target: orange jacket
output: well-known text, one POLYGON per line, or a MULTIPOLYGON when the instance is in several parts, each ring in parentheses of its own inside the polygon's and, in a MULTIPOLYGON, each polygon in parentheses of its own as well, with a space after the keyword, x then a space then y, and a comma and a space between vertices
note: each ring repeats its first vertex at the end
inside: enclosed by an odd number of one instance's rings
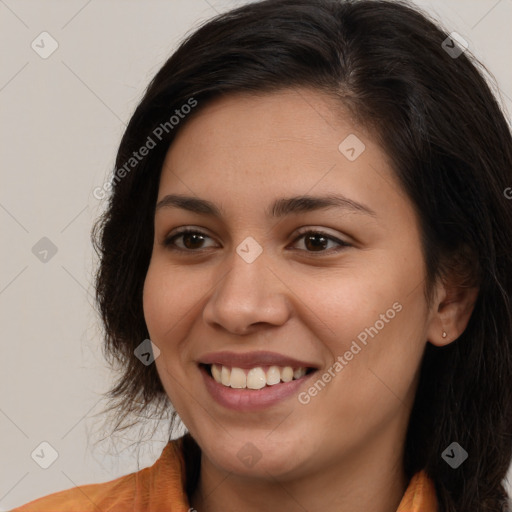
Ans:
MULTIPOLYGON (((189 504, 183 487, 184 479, 184 464, 181 439, 169 441, 158 460, 152 466, 105 483, 85 485, 58 492, 35 500, 12 510, 11 512, 184 512, 194 511, 189 504)), ((437 512, 437 502, 434 484, 422 470, 412 477, 396 512, 437 512)))

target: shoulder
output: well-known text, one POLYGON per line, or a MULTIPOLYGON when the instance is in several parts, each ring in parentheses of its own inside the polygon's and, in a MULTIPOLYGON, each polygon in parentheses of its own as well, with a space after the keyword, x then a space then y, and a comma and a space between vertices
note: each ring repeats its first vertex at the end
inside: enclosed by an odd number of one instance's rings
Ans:
POLYGON ((51 494, 32 501, 10 511, 12 512, 145 512, 161 505, 166 510, 182 510, 186 500, 183 490, 183 469, 181 451, 181 440, 176 440, 167 444, 160 457, 152 466, 107 482, 79 486, 51 494))
POLYGON ((137 473, 133 473, 105 483, 84 485, 57 492, 40 498, 14 509, 10 512, 104 512, 111 512, 132 509, 136 490, 137 473))
POLYGON ((434 481, 427 473, 426 470, 421 470, 413 475, 399 505, 397 512, 438 512, 439 508, 434 481))

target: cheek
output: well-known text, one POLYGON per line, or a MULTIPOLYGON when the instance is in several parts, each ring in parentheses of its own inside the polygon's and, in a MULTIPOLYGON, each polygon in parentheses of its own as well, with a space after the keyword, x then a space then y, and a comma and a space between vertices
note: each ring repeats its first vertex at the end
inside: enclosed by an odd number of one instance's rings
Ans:
POLYGON ((384 270, 380 274, 376 272, 377 262, 361 265, 351 264, 346 267, 306 276, 295 275, 289 277, 289 281, 294 283, 293 290, 299 299, 297 303, 303 314, 316 324, 315 331, 322 341, 329 345, 334 352, 341 353, 345 350, 345 345, 355 338, 367 327, 371 326, 379 319, 379 315, 391 308, 400 294, 397 290, 399 283, 393 282, 384 270))
POLYGON ((160 350, 161 354, 155 361, 156 368, 163 386, 173 406, 182 411, 182 386, 175 383, 185 379, 185 370, 182 363, 182 352, 179 340, 185 337, 185 331, 188 327, 186 323, 186 315, 191 309, 190 303, 192 299, 189 286, 190 281, 179 279, 179 273, 174 269, 170 269, 160 261, 153 259, 150 264, 146 277, 143 290, 143 306, 144 316, 150 339, 155 343, 160 350))
POLYGON ((416 363, 420 360, 425 343, 425 325, 428 314, 423 295, 421 265, 411 265, 412 259, 406 262, 398 255, 394 258, 376 258, 361 265, 354 264, 336 271, 301 279, 293 290, 300 290, 303 314, 309 317, 316 335, 329 351, 333 362, 340 356, 346 356, 350 368, 348 373, 355 374, 364 380, 369 368, 381 371, 384 378, 389 380, 389 384, 400 388, 413 378, 416 363))
POLYGON ((157 273, 153 264, 150 263, 144 284, 143 295, 143 306, 144 316, 149 333, 152 340, 156 341, 158 332, 163 328, 164 316, 164 312, 167 307, 167 302, 168 298, 165 297, 165 286, 162 286, 162 281, 157 278, 157 273))
POLYGON ((179 279, 180 273, 173 269, 168 268, 160 262, 152 260, 148 269, 143 290, 143 307, 146 324, 152 340, 158 344, 170 330, 178 328, 179 324, 186 316, 196 298, 193 293, 195 287, 190 279, 179 279))
POLYGON ((423 324, 426 312, 421 287, 410 293, 406 279, 395 274, 395 280, 389 272, 379 280, 373 280, 371 284, 361 276, 339 280, 339 286, 331 280, 327 294, 325 286, 312 286, 308 295, 308 304, 321 320, 317 325, 327 324, 329 329, 320 328, 322 333, 328 332, 321 340, 329 351, 331 360, 318 379, 325 377, 326 384, 318 383, 305 390, 308 396, 301 395, 303 400, 310 398, 308 423, 313 432, 317 425, 315 418, 321 418, 328 414, 341 431, 350 432, 354 443, 360 432, 376 432, 388 421, 406 421, 403 417, 407 410, 404 405, 413 399, 414 379, 422 357, 423 339, 423 324))

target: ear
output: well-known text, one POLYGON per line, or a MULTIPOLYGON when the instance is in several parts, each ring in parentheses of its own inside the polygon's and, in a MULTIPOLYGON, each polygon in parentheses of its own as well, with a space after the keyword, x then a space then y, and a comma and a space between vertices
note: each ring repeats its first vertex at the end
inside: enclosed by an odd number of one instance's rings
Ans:
POLYGON ((454 341, 463 333, 468 323, 478 296, 479 287, 472 287, 453 284, 439 283, 436 290, 436 298, 432 305, 429 324, 427 328, 427 340, 435 346, 445 346, 454 341), (443 337, 443 332, 446 332, 446 337, 443 337))

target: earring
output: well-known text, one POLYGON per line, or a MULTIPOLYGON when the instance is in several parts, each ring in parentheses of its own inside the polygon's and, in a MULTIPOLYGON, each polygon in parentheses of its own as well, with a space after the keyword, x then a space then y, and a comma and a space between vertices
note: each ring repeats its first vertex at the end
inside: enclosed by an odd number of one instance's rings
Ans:
POLYGON ((447 333, 444 331, 443 330, 442 337, 445 338, 447 337, 447 333))

